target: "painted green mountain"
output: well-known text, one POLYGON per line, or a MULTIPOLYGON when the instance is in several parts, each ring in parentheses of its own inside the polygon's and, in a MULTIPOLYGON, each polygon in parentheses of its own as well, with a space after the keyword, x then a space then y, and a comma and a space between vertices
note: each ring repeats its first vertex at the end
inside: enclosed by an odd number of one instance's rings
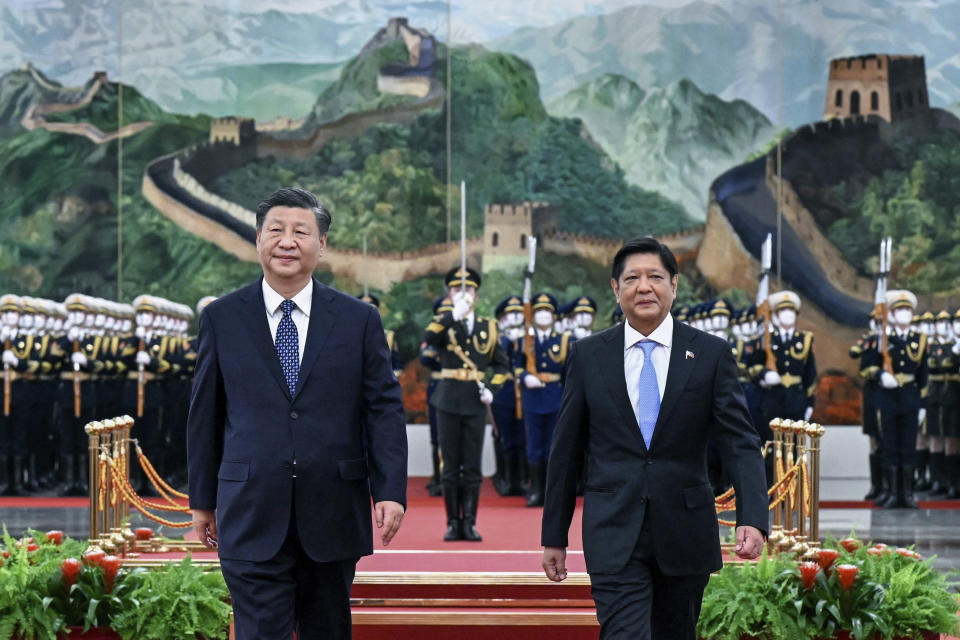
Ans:
POLYGON ((625 170, 627 180, 645 189, 657 191, 682 204, 691 218, 705 220, 709 185, 719 174, 743 161, 755 150, 765 145, 774 134, 774 129, 764 115, 742 100, 728 102, 699 90, 692 81, 685 79, 647 92, 625 76, 608 74, 586 83, 549 104, 550 113, 560 116, 580 118, 590 133, 625 170))
MULTIPOLYGON (((490 203, 529 200, 550 202, 557 208, 559 226, 563 231, 610 237, 669 232, 695 225, 679 205, 665 197, 629 184, 622 169, 591 141, 580 121, 549 116, 540 100, 537 79, 530 65, 519 58, 474 46, 453 49, 451 116, 452 183, 467 182, 468 232, 473 236, 482 233, 483 207, 490 203)), ((341 246, 360 247, 366 231, 371 250, 406 250, 446 240, 446 161, 445 112, 431 109, 421 114, 411 126, 381 124, 349 140, 330 143, 311 159, 264 158, 220 178, 212 187, 221 195, 251 208, 277 184, 298 184, 322 195, 335 215, 330 241, 341 246)), ((454 215, 450 236, 459 237, 459 216, 454 215)), ((369 68, 357 79, 368 83, 375 70, 369 68)), ((457 193, 453 200, 455 212, 459 197, 457 193)), ((347 86, 346 92, 362 93, 347 86)))
POLYGON ((6 135, 20 129, 20 122, 31 104, 41 102, 71 103, 80 99, 92 82, 92 79, 82 87, 68 89, 36 70, 20 69, 3 74, 0 78, 0 135, 6 135))
MULTIPOLYGON (((118 225, 117 173, 117 141, 99 145, 82 136, 18 128, 0 138, 0 290, 59 299, 74 291, 115 299, 129 299, 140 293, 152 293, 192 305, 203 295, 222 293, 250 280, 259 270, 257 266, 238 262, 211 243, 182 230, 145 201, 139 192, 145 164, 157 157, 205 140, 209 134, 209 118, 169 115, 133 88, 123 87, 124 121, 150 120, 153 126, 123 141, 123 191, 122 226, 118 225), (122 285, 118 296, 118 258, 122 253, 122 285)), ((117 128, 117 85, 112 83, 104 87, 85 108, 58 115, 59 121, 90 122, 108 132, 117 128)), ((40 95, 42 88, 26 86, 9 97, 22 107, 26 95, 40 95)), ((9 113, 15 109, 8 101, 0 102, 0 112, 9 113)), ((0 87, 13 83, 8 74, 0 78, 0 87)))

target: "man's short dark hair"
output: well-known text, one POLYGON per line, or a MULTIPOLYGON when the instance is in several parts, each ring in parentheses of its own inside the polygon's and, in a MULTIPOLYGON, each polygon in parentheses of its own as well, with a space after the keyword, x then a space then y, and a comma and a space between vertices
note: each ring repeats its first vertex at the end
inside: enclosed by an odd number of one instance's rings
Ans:
POLYGON ((625 242, 615 255, 612 266, 612 278, 617 281, 622 274, 627 257, 636 254, 655 254, 659 256, 663 266, 669 273, 671 279, 678 274, 678 262, 669 247, 650 236, 634 238, 625 242))
POLYGON ((314 213, 319 231, 321 236, 328 232, 332 218, 330 213, 319 201, 316 196, 307 190, 296 187, 284 187, 277 190, 258 204, 256 214, 256 230, 261 230, 267 212, 274 207, 279 206, 308 209, 314 213))

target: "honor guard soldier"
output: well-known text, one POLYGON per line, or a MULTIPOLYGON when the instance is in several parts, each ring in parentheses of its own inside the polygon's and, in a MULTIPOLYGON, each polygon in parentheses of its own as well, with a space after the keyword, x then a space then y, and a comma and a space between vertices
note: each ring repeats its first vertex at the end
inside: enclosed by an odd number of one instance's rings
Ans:
POLYGON ((886 292, 886 306, 894 328, 887 337, 880 336, 879 343, 886 342, 891 372, 885 369, 882 346, 865 353, 869 365, 863 371, 878 381, 877 399, 879 406, 887 487, 891 488, 889 497, 879 506, 886 508, 917 508, 913 493, 917 435, 926 413, 925 395, 928 379, 927 336, 911 329, 912 316, 917 302, 914 293, 904 290, 891 290, 886 292))
POLYGON ((685 324, 688 324, 688 321, 690 309, 690 305, 680 305, 677 309, 674 315, 676 320, 685 324))
POLYGON ((598 310, 596 302, 590 296, 581 296, 573 302, 571 313, 573 320, 573 326, 572 333, 575 338, 580 339, 587 337, 593 333, 593 327, 598 310))
MULTIPOLYGON (((392 369, 395 377, 399 379, 403 366, 398 353, 394 331, 385 329, 384 332, 388 348, 390 352, 391 356, 392 369)), ((380 301, 378 297, 368 292, 357 297, 362 301, 372 305, 380 312, 380 301)))
POLYGON ((446 275, 445 282, 450 292, 453 308, 432 322, 425 331, 424 342, 436 349, 441 366, 439 382, 430 402, 436 407, 442 467, 443 489, 448 525, 444 540, 482 541, 476 527, 476 517, 482 477, 481 466, 483 440, 487 413, 494 393, 505 383, 509 372, 509 360, 500 345, 496 320, 475 315, 473 307, 481 281, 479 273, 472 269, 454 268, 446 275), (485 372, 490 368, 493 373, 488 385, 484 385, 485 372))
MULTIPOLYGON (((509 384, 505 384, 494 395, 491 410, 498 432, 495 443, 501 454, 503 466, 497 468, 503 471, 499 478, 495 475, 494 487, 501 496, 516 496, 523 495, 523 468, 525 445, 524 425, 522 415, 518 415, 518 397, 520 390, 516 384, 512 371, 506 376, 509 384)), ((499 341, 510 362, 514 361, 523 333, 523 303, 519 296, 509 296, 500 302, 495 309, 500 334, 499 341)))
POLYGON ((526 503, 528 507, 543 506, 546 468, 553 432, 560 406, 563 388, 563 373, 570 342, 575 339, 568 333, 558 333, 553 328, 556 310, 556 299, 548 293, 537 293, 532 298, 533 322, 534 337, 526 334, 514 360, 514 371, 517 378, 522 384, 522 402, 523 416, 526 432, 526 453, 530 479, 526 503), (526 349, 528 340, 533 340, 533 350, 535 374, 529 372, 526 349))
MULTIPOLYGON (((441 369, 437 349, 423 341, 420 346, 420 362, 429 372, 429 378, 426 390, 426 396, 430 435, 432 470, 432 476, 426 487, 430 496, 436 497, 442 495, 442 487, 437 426, 437 411, 431 400, 439 381, 441 369)), ((442 296, 435 299, 433 305, 433 322, 437 322, 442 314, 452 311, 452 304, 449 297, 442 296)))
POLYGON ((955 403, 947 418, 944 422, 945 448, 945 460, 944 465, 950 486, 949 490, 945 497, 949 499, 960 499, 960 307, 952 315, 952 325, 953 345, 951 349, 954 355, 954 366, 947 376, 948 387, 952 390, 955 403))
POLYGON ((886 500, 888 488, 884 484, 882 443, 877 396, 878 383, 869 366, 869 352, 877 350, 879 323, 874 309, 870 315, 869 332, 860 337, 857 343, 851 346, 849 352, 850 357, 860 361, 859 372, 863 380, 862 395, 862 432, 869 437, 870 446, 869 461, 871 487, 864 500, 886 500))
POLYGON ((2 494, 10 496, 21 495, 23 459, 25 443, 17 441, 24 437, 14 427, 13 413, 16 409, 13 400, 13 386, 17 371, 21 368, 21 364, 13 349, 18 341, 20 315, 23 302, 19 295, 5 294, 0 299, 0 335, 3 345, 2 359, 4 380, 3 389, 3 409, 0 419, 0 453, 3 457, 5 471, 3 477, 6 483, 2 494))
MULTIPOLYGON (((914 487, 915 491, 924 492, 930 490, 931 484, 927 476, 932 449, 931 434, 925 419, 919 426, 919 431, 916 445, 917 455, 916 475, 914 487)), ((916 331, 927 336, 928 347, 932 347, 935 335, 934 327, 935 319, 933 312, 928 310, 919 315, 916 331)))
POLYGON ((957 357, 953 352, 955 341, 952 330, 950 313, 944 310, 935 315, 933 326, 935 332, 928 339, 928 355, 927 359, 929 374, 927 396, 927 416, 923 426, 929 446, 929 459, 930 481, 927 486, 932 496, 944 496, 950 492, 950 477, 945 465, 945 440, 948 436, 956 417, 960 379, 957 375, 957 357))
POLYGON ((610 317, 610 327, 615 326, 623 321, 623 312, 619 305, 615 305, 610 317))
POLYGON ((769 295, 770 308, 779 326, 771 330, 771 345, 776 361, 776 370, 767 370, 765 363, 765 348, 756 350, 752 370, 758 373, 757 377, 761 390, 761 404, 764 415, 763 425, 759 425, 761 438, 765 440, 773 439, 767 423, 774 418, 797 420, 809 420, 813 412, 817 375, 813 346, 814 337, 811 332, 797 329, 796 322, 801 304, 799 296, 791 291, 781 291, 769 295))

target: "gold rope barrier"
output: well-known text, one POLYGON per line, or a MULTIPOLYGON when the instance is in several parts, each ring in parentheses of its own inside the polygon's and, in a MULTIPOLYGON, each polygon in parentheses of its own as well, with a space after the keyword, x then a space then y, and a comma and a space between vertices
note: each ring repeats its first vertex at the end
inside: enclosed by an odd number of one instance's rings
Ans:
MULTIPOLYGON (((773 455, 774 482, 767 492, 770 499, 769 509, 772 513, 772 528, 768 538, 768 545, 780 551, 789 551, 801 556, 820 546, 819 531, 819 504, 821 449, 820 442, 825 430, 821 425, 800 420, 776 419, 770 422, 773 439, 765 444, 762 451, 764 456, 773 455)), ((735 490, 730 489, 714 499, 717 514, 734 510, 736 506, 735 490)), ((719 518, 717 524, 733 527, 737 523, 719 518)))

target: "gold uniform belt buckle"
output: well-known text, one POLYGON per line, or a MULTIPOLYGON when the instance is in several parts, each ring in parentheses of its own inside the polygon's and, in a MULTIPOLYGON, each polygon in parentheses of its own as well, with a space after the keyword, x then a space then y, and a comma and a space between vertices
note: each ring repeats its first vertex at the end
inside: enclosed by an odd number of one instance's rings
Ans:
POLYGON ((802 377, 790 374, 783 374, 781 377, 781 381, 782 385, 786 388, 790 388, 802 382, 802 377))
POLYGON ((915 380, 915 374, 911 374, 895 373, 895 377, 898 383, 901 387, 914 382, 915 380))

